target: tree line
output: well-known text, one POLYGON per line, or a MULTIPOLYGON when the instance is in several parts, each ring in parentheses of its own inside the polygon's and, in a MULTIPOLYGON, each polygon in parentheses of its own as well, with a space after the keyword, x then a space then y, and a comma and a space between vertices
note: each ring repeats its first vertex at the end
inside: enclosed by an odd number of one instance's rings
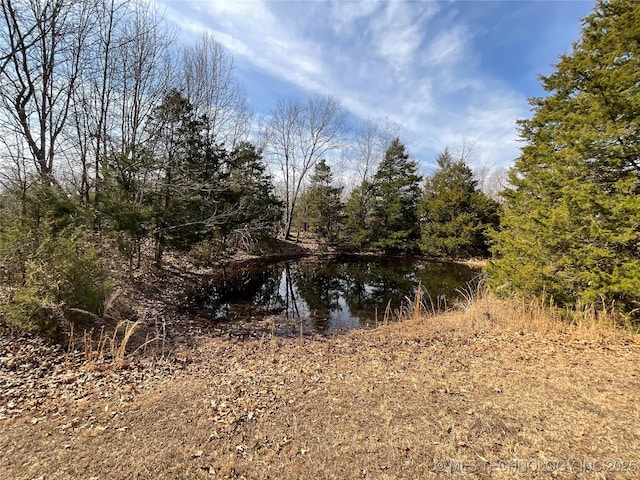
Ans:
POLYGON ((444 150, 437 158, 437 170, 425 179, 401 142, 399 128, 386 120, 367 120, 346 135, 348 115, 337 98, 280 99, 254 135, 255 123, 244 89, 235 77, 232 57, 208 34, 183 47, 149 2, 126 0, 0 0, 0 250, 1 314, 7 324, 53 333, 95 317, 113 284, 101 258, 103 249, 112 244, 127 259, 129 272, 141 265, 144 246, 150 246, 154 260, 160 264, 167 249, 178 249, 205 263, 216 253, 240 246, 252 249, 279 234, 288 239, 293 230, 310 230, 339 250, 420 253, 432 256, 493 256, 488 269, 490 284, 499 292, 523 292, 534 297, 550 293, 560 305, 605 305, 637 318, 640 287, 640 173, 638 155, 639 41, 640 5, 630 0, 600 0, 584 23, 582 35, 572 53, 561 56, 555 73, 541 79, 549 97, 532 99, 533 118, 518 122, 524 146, 509 175, 509 186, 502 192, 503 206, 482 192, 463 151, 444 150), (350 189, 344 189, 345 171, 335 173, 338 151, 351 173, 350 189))
MULTIPOLYGON (((67 324, 89 319, 99 312, 101 304, 113 284, 101 259, 106 248, 117 248, 126 260, 130 272, 142 265, 144 246, 148 247, 159 264, 168 248, 179 250, 204 263, 232 248, 251 249, 280 234, 289 238, 295 222, 304 217, 311 230, 338 248, 418 253, 420 234, 418 219, 421 188, 416 162, 408 159, 398 137, 399 128, 387 121, 367 120, 347 137, 347 113, 338 99, 325 96, 280 100, 255 134, 250 131, 255 124, 244 89, 235 76, 233 59, 211 35, 199 35, 192 44, 179 45, 175 34, 148 2, 128 0, 0 0, 0 260, 4 299, 1 315, 11 324, 56 333, 67 324), (328 161, 340 151, 361 182, 349 199, 335 184, 328 161)), ((472 254, 487 250, 485 244, 473 250, 432 250, 433 254, 472 254)))
POLYGON ((389 254, 409 253, 440 257, 466 258, 487 256, 489 252, 489 233, 498 227, 500 204, 481 191, 472 171, 463 158, 456 158, 448 148, 437 157, 437 170, 425 179, 419 172, 417 162, 409 157, 401 140, 397 137, 392 140, 374 174, 357 185, 343 201, 342 188, 336 186, 330 166, 323 160, 316 164, 309 186, 301 196, 299 209, 295 218, 297 229, 308 229, 343 251, 377 251, 389 254))

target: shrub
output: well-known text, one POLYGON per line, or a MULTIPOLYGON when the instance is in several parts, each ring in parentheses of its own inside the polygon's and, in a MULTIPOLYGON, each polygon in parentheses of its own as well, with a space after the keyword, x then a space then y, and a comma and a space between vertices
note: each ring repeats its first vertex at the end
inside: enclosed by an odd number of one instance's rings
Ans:
POLYGON ((3 272, 0 283, 5 290, 7 299, 0 307, 0 311, 8 325, 30 333, 40 333, 57 340, 71 324, 80 328, 86 327, 93 317, 101 313, 102 305, 112 288, 112 284, 102 262, 92 234, 79 220, 85 214, 79 206, 69 202, 60 210, 60 198, 64 199, 63 192, 39 192, 31 199, 36 207, 28 210, 26 214, 9 219, 5 218, 0 228, 0 264, 3 272))

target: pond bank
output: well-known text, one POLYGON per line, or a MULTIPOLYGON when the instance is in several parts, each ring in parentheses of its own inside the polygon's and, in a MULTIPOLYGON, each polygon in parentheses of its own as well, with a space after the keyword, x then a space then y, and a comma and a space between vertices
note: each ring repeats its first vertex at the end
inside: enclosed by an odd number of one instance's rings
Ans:
MULTIPOLYGON (((314 237, 304 236, 297 242, 280 240, 270 245, 263 255, 252 255, 244 251, 220 260, 215 264, 208 267, 197 267, 187 261, 185 256, 169 253, 162 269, 137 272, 130 294, 132 302, 137 306, 138 318, 145 318, 147 326, 153 321, 154 326, 160 323, 167 328, 167 335, 175 337, 172 341, 191 343, 192 330, 196 336, 205 332, 212 336, 226 335, 246 337, 268 332, 274 318, 265 318, 265 324, 253 332, 249 323, 240 322, 234 325, 230 323, 211 322, 211 315, 193 305, 190 299, 196 291, 200 297, 215 278, 224 279, 230 275, 235 275, 239 272, 267 268, 280 262, 295 263, 299 262, 320 265, 338 260, 383 261, 397 259, 399 263, 414 262, 430 262, 445 265, 463 265, 477 270, 484 265, 484 261, 475 259, 434 258, 430 257, 401 255, 389 256, 379 252, 349 253, 339 252, 321 244, 314 237)), ((377 306, 380 311, 378 319, 370 322, 375 325, 379 323, 379 319, 385 317, 386 305, 377 306)), ((405 293, 398 295, 397 300, 404 300, 405 293)), ((277 317, 281 311, 273 310, 277 317)), ((438 294, 431 290, 429 294, 438 294)))
MULTIPOLYGON (((107 312, 104 322, 94 325, 88 337, 77 331, 68 348, 58 349, 41 348, 41 341, 30 337, 17 338, 0 332, 0 339, 6 344, 24 345, 26 349, 16 349, 10 361, 9 365, 34 365, 33 358, 41 356, 56 367, 56 371, 63 372, 69 362, 81 364, 92 355, 94 359, 101 355, 101 359, 109 362, 110 352, 93 352, 87 357, 86 349, 96 347, 99 341, 110 341, 113 330, 123 320, 139 321, 134 334, 129 340, 128 351, 132 352, 148 341, 152 340, 142 351, 147 351, 151 358, 176 356, 176 352, 189 352, 205 339, 212 338, 238 339, 243 340, 272 335, 272 317, 260 322, 250 321, 231 324, 215 323, 201 313, 185 307, 185 301, 191 288, 201 288, 209 275, 218 275, 225 270, 241 269, 270 264, 281 261, 302 259, 310 263, 320 263, 341 257, 339 253, 323 248, 315 242, 306 239, 300 242, 283 242, 276 251, 262 256, 239 255, 207 269, 195 269, 178 256, 169 254, 165 268, 159 269, 151 268, 139 271, 125 281, 114 303, 116 310, 107 312), (70 357, 67 352, 78 351, 70 357), (93 342, 93 347, 88 347, 89 342, 93 342)), ((378 254, 363 254, 359 255, 341 255, 345 258, 379 259, 385 256, 378 254)), ((380 320, 372 325, 382 323, 385 308, 380 306, 380 320)), ((453 259, 427 259, 431 261, 453 262, 453 259)), ((411 257, 417 261, 425 259, 421 257, 411 257)), ((396 257, 403 261, 407 257, 396 257)))
MULTIPOLYGON (((93 375, 87 382, 81 371, 69 370, 64 390, 53 390, 36 409, 27 409, 0 420, 1 478, 155 478, 437 478, 454 472, 460 478, 507 476, 546 476, 574 461, 578 467, 604 465, 615 469, 615 478, 637 478, 640 438, 638 429, 640 382, 636 372, 640 357, 637 339, 629 334, 601 335, 555 329, 546 332, 488 322, 500 312, 459 311, 422 321, 388 325, 372 331, 359 331, 326 339, 272 338, 242 340, 210 337, 192 349, 190 363, 161 377, 132 375, 130 381, 114 384, 114 375, 126 375, 135 369, 93 375)), ((598 470, 560 470, 584 479, 598 470)))
POLYGON ((375 258, 388 258, 411 259, 434 262, 463 264, 475 268, 484 268, 489 259, 479 258, 435 257, 416 254, 392 254, 371 251, 357 252, 341 251, 323 243, 311 235, 306 235, 297 240, 285 240, 281 239, 277 241, 277 246, 273 246, 262 254, 257 255, 244 252, 239 252, 228 258, 219 261, 214 265, 206 269, 190 268, 183 265, 182 270, 186 268, 201 273, 213 273, 221 267, 225 267, 261 265, 305 257, 318 260, 336 258, 360 258, 364 259, 375 258))

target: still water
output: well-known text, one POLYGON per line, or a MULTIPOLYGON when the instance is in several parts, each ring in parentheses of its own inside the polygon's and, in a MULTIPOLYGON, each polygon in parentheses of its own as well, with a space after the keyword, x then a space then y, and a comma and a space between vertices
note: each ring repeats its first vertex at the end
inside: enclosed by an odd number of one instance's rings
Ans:
POLYGON ((329 334, 359 328, 370 328, 392 319, 399 308, 414 299, 418 288, 422 288, 427 306, 436 309, 442 309, 454 304, 461 295, 459 291, 479 277, 481 271, 463 265, 407 259, 389 258, 370 260, 354 259, 298 260, 281 262, 259 267, 238 267, 225 270, 221 275, 210 278, 192 297, 197 316, 213 322, 269 322, 282 334, 307 333, 329 334))

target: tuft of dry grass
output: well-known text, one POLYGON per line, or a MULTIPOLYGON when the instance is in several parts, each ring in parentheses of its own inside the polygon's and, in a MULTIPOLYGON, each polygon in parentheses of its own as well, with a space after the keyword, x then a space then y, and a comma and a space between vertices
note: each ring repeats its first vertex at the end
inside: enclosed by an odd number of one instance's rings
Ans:
MULTIPOLYGON (((103 325, 96 339, 92 331, 84 331, 82 338, 82 351, 84 356, 84 360, 88 363, 109 363, 113 366, 120 367, 128 365, 128 359, 134 356, 141 351, 146 352, 146 348, 151 344, 164 342, 164 336, 156 336, 150 339, 148 334, 143 342, 132 349, 129 348, 132 338, 136 333, 143 322, 142 320, 133 321, 125 320, 116 324, 111 333, 107 332, 103 325)), ((70 336, 69 353, 75 344, 72 331, 70 336)))
POLYGON ((134 321, 123 318, 121 300, 121 290, 115 290, 104 302, 102 318, 94 315, 94 320, 101 324, 98 334, 92 329, 83 331, 80 339, 77 338, 72 323, 68 336, 68 356, 79 347, 86 363, 99 363, 104 364, 109 363, 113 366, 118 367, 126 366, 129 358, 141 351, 145 353, 148 346, 155 343, 161 343, 163 354, 166 334, 164 330, 160 332, 156 331, 156 335, 150 338, 148 332, 144 339, 136 342, 134 346, 130 348, 133 339, 144 323, 144 319, 134 321))

